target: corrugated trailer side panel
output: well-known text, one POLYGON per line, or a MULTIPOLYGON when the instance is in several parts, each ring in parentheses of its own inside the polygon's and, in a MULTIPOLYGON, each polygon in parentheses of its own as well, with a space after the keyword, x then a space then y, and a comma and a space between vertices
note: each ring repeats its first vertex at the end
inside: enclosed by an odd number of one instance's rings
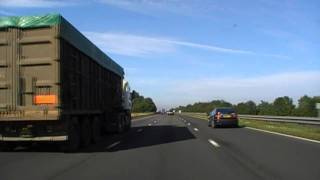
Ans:
POLYGON ((58 29, 54 27, 43 27, 41 28, 28 28, 24 29, 16 28, 5 28, 1 31, 2 41, 4 42, 0 47, 1 54, 0 57, 1 64, 3 64, 0 68, 0 80, 2 85, 0 89, 1 98, 0 100, 1 108, 5 109, 5 115, 2 119, 7 120, 29 120, 57 119, 58 115, 57 105, 59 101, 59 78, 58 74, 59 70, 59 55, 58 46, 59 42, 57 38, 58 29), (45 101, 48 97, 54 100, 54 102, 47 102, 45 101))
POLYGON ((100 114, 104 112, 109 112, 121 106, 121 90, 122 78, 111 71, 103 67, 65 40, 61 39, 61 78, 61 105, 63 114, 100 114))
POLYGON ((43 16, 9 17, 0 22, 0 42, 0 89, 0 110, 0 121, 48 120, 55 120, 60 119, 60 112, 66 115, 75 114, 98 114, 104 112, 108 113, 121 106, 121 102, 123 69, 100 50, 60 15, 53 14, 43 16))
POLYGON ((102 130, 114 130, 121 132, 126 129, 130 128, 130 119, 122 107, 122 82, 124 73, 122 68, 99 49, 61 16, 54 14, 41 16, 11 17, 0 18, 0 141, 6 142, 15 141, 63 141, 63 147, 70 150, 75 150, 80 145, 85 146, 92 142, 98 142, 102 130))
POLYGON ((8 44, 11 40, 12 36, 12 34, 10 33, 8 28, 4 28, 0 29, 0 108, 3 109, 7 108, 8 105, 12 104, 13 99, 12 98, 11 93, 9 89, 9 85, 12 80, 11 75, 12 77, 12 73, 8 73, 11 71, 10 70, 9 64, 11 64, 13 58, 12 57, 12 47, 8 44))

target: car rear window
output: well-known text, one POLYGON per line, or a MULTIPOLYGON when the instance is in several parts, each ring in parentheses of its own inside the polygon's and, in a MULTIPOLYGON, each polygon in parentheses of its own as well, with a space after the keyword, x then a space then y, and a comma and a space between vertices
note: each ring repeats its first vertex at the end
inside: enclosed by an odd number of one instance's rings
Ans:
POLYGON ((231 109, 217 109, 217 112, 219 112, 223 114, 228 114, 235 113, 235 110, 231 109))

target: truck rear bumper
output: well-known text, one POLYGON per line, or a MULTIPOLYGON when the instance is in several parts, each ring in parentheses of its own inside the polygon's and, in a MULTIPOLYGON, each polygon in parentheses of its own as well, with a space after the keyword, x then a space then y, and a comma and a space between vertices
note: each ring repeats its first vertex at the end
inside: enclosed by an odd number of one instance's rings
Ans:
POLYGON ((66 136, 53 136, 37 137, 27 137, 29 138, 21 137, 1 137, 0 135, 0 141, 11 141, 9 142, 20 141, 35 142, 42 141, 40 142, 51 141, 65 141, 69 138, 66 136))

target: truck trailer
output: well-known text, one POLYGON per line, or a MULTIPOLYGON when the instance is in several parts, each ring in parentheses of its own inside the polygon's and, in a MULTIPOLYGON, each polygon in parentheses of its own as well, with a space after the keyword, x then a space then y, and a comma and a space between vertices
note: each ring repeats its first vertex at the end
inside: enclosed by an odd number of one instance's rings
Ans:
POLYGON ((129 130, 131 126, 131 105, 130 88, 128 82, 124 81, 124 69, 115 62, 98 48, 64 18, 58 14, 48 14, 39 16, 28 16, 0 17, 0 144, 2 148, 11 149, 17 145, 38 142, 56 142, 65 151, 75 151, 81 146, 87 146, 91 143, 96 143, 101 140, 101 135, 106 132, 116 132, 120 133, 129 130))

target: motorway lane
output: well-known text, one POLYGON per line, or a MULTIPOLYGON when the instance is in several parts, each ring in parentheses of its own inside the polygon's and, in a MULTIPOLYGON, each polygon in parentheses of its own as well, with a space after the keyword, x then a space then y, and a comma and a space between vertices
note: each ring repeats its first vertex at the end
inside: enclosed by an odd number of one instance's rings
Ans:
POLYGON ((157 179, 181 179, 185 180, 192 179, 196 180, 209 179, 314 179, 320 179, 319 157, 320 149, 319 144, 264 133, 242 128, 233 128, 213 129, 208 127, 205 121, 187 117, 160 115, 133 121, 132 129, 127 134, 107 136, 101 143, 82 150, 78 153, 68 154, 57 152, 49 147, 34 147, 26 149, 18 149, 14 152, 0 152, 0 180, 29 179, 35 180, 39 179, 98 179, 144 179, 148 180, 157 179))
POLYGON ((252 170, 252 172, 262 177, 269 177, 269 179, 320 179, 320 144, 312 142, 266 133, 245 128, 224 128, 212 129, 207 127, 207 121, 197 119, 189 117, 182 117, 186 120, 191 123, 192 126, 203 130, 200 138, 204 139, 213 138, 220 145, 224 153, 224 155, 232 158, 242 166, 252 170))

